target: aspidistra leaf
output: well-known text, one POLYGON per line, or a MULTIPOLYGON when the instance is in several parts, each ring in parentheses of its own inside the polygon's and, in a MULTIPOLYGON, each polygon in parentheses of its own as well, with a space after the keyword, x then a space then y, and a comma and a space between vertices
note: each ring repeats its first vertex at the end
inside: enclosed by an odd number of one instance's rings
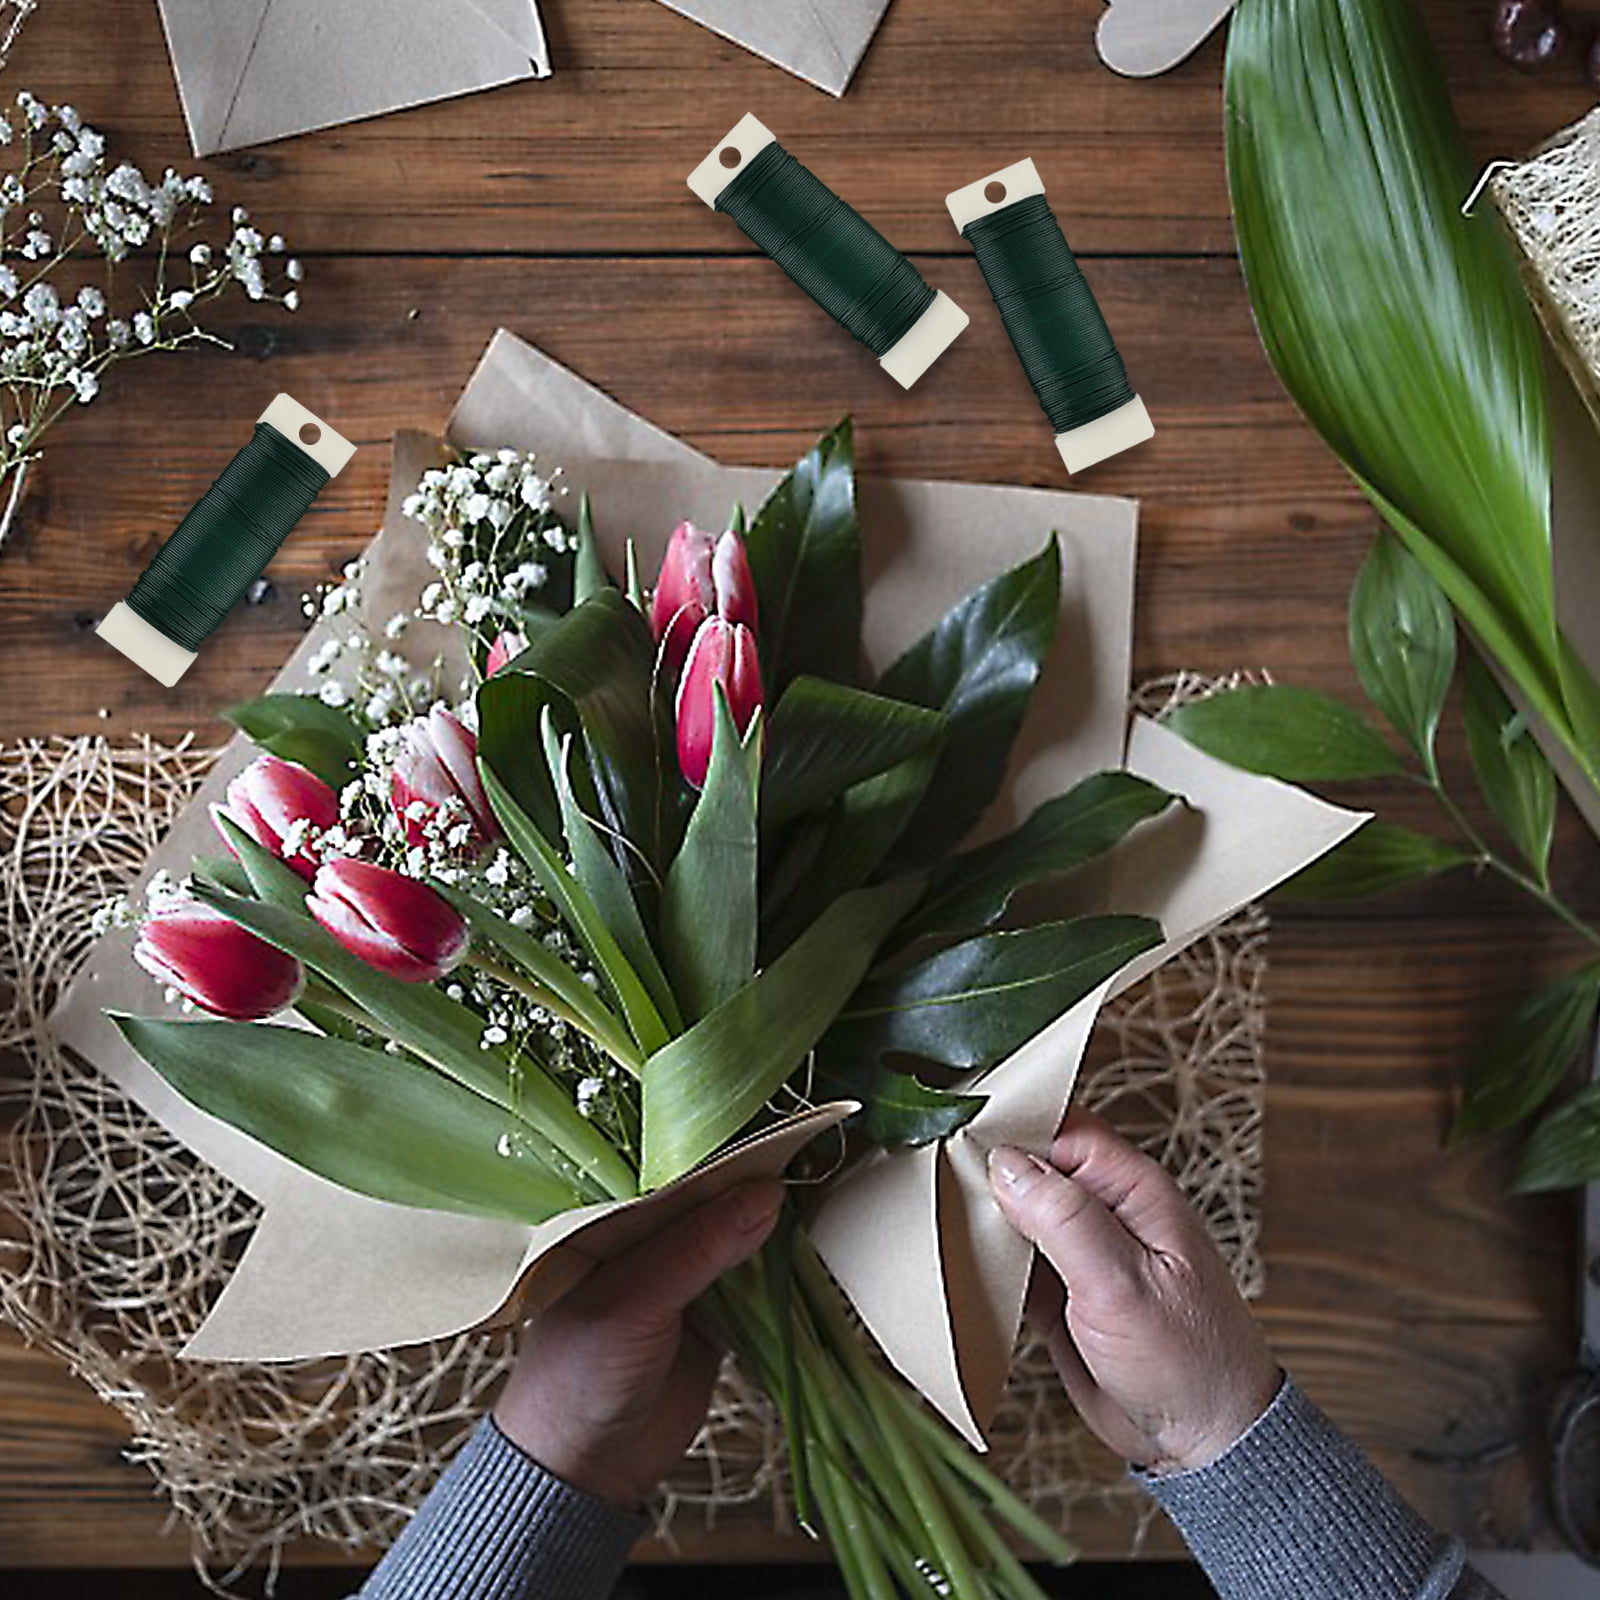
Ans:
POLYGON ((312 695, 274 693, 228 707, 220 715, 260 747, 282 758, 303 765, 336 789, 352 780, 364 755, 364 726, 351 712, 331 706, 312 695))
POLYGON ((1600 1181, 1600 1084, 1591 1083, 1543 1118, 1530 1135, 1521 1152, 1512 1185, 1514 1191, 1524 1193, 1542 1192, 1576 1187, 1600 1181))
POLYGON ((1275 897, 1293 901, 1329 903, 1358 900, 1414 884, 1453 869, 1477 863, 1477 856, 1443 840, 1393 824, 1371 820, 1329 852, 1276 889, 1275 897))
POLYGON ((1556 782, 1550 764, 1531 732, 1526 719, 1513 706, 1475 651, 1468 656, 1464 676, 1463 713, 1469 750, 1478 784, 1486 803, 1540 883, 1546 883, 1556 820, 1556 782))
POLYGON ((1241 769, 1293 783, 1324 782, 1400 775, 1406 769, 1397 755, 1361 715, 1341 701, 1313 691, 1285 685, 1251 686, 1225 691, 1175 707, 1165 717, 1165 726, 1204 752, 1241 769))

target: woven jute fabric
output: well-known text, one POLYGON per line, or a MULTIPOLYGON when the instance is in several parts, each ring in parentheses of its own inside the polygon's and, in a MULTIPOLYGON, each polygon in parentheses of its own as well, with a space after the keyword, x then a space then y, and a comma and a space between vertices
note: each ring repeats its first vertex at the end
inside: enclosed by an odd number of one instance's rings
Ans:
MULTIPOLYGON (((188 1533, 197 1570, 222 1591, 250 1567, 273 1571, 286 1544, 306 1538, 379 1552, 393 1536, 491 1399, 513 1356, 504 1330, 346 1358, 268 1366, 187 1363, 176 1354, 222 1288, 257 1218, 254 1202, 196 1159, 98 1073, 49 1043, 43 1020, 90 944, 93 910, 132 885, 156 841, 194 793, 216 753, 196 746, 83 738, 0 746, 0 893, 8 936, 0 950, 0 1118, 6 1140, 0 1174, 0 1317, 58 1356, 131 1426, 131 1458, 147 1467, 188 1533)), ((1258 1293, 1267 917, 1252 907, 1109 1007, 1098 1028, 1079 1096, 1160 1157, 1200 1207, 1247 1293, 1258 1293)), ((1075 1510, 1091 1500, 1116 1513, 1136 1545, 1152 1511, 1115 1462, 1077 1423, 1042 1350, 1023 1346, 994 1431, 997 1464, 1023 1495, 1070 1532, 1075 1510)), ((657 1503, 660 1531, 709 1526, 732 1515, 790 1528, 781 1432, 770 1404, 729 1366, 700 1439, 657 1503)), ((1156 684, 1142 699, 1147 710, 1211 685, 1188 677, 1156 684)))

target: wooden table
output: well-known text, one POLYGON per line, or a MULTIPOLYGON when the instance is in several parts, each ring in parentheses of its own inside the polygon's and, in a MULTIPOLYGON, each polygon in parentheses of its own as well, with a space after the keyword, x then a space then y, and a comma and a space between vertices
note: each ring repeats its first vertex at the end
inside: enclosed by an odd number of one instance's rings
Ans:
MULTIPOLYGON (((437 428, 495 326, 509 326, 653 420, 727 462, 782 465, 844 411, 855 413, 866 467, 896 473, 1063 486, 1066 479, 971 258, 943 213, 944 191, 1028 153, 1035 155, 1160 431, 1153 443, 1093 471, 1083 484, 1143 500, 1136 671, 1266 666, 1283 679, 1350 694, 1342 606, 1375 519, 1282 395, 1256 342, 1233 249, 1222 163, 1218 41, 1176 75, 1142 85, 1113 78, 1091 51, 1101 0, 896 0, 852 90, 837 103, 647 0, 546 0, 556 77, 199 163, 223 198, 247 205, 307 261, 304 308, 294 317, 244 308, 228 322, 240 351, 160 358, 116 374, 108 396, 59 427, 0 560, 0 737, 80 733, 220 736, 212 708, 259 690, 301 628, 297 597, 355 552, 377 524, 394 428, 437 428), (273 594, 232 618, 178 689, 164 692, 94 638, 93 628, 279 388, 328 416, 363 447, 273 568, 273 594), (751 107, 974 313, 974 328, 909 396, 685 189, 682 177, 715 137, 751 107)), ((1472 1041, 1503 1006, 1571 953, 1549 922, 1491 885, 1433 887, 1342 914, 1282 913, 1272 947, 1265 1320, 1285 1362, 1431 1517, 1474 1540, 1510 1546, 1547 1537, 1537 1487, 1540 1424, 1550 1389, 1571 1356, 1572 1207, 1500 1197, 1507 1150, 1492 1142, 1441 1152, 1459 1068, 1472 1041)), ((124 1429, 72 1376, 0 1333, 0 1561, 12 1565, 183 1565, 187 1541, 167 1536, 146 1473, 119 1458, 124 1429)), ((74 104, 147 169, 193 169, 155 8, 148 0, 52 0, 30 24, 6 81, 74 104)), ((1426 9, 1481 155, 1519 153, 1587 108, 1577 83, 1535 84, 1499 65, 1486 44, 1488 0, 1434 0, 1426 9)), ((1581 902, 1600 903, 1596 852, 1569 826, 1561 856, 1581 902)), ((795 1554, 737 1527, 692 1549, 711 1556, 795 1554)), ((1093 1554, 1120 1554, 1119 1532, 1092 1519, 1077 1530, 1093 1554)), ((1418 804, 1378 786, 1355 797, 1423 823, 1418 804)))

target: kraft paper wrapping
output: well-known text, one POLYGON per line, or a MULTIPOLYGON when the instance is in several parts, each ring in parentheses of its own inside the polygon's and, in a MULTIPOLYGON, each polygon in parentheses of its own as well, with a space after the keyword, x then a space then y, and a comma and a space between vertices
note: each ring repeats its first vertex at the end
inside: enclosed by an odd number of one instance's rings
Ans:
POLYGON ((187 125, 196 155, 205 156, 550 73, 549 54, 535 0, 342 0, 331 6, 324 0, 160 0, 160 9, 187 125))
MULTIPOLYGON (((51 1028, 194 1150, 263 1202, 264 1216, 232 1279, 187 1353, 215 1360, 289 1359, 436 1339, 496 1315, 521 1282, 541 1302, 670 1211, 751 1173, 779 1171, 802 1143, 848 1114, 848 1105, 827 1106, 785 1122, 647 1201, 577 1212, 536 1229, 393 1206, 350 1194, 309 1174, 179 1100, 106 1022, 103 1007, 153 1011, 158 991, 131 963, 127 929, 104 934, 53 1018, 51 1028)), ((990 1103, 950 1145, 867 1162, 829 1192, 814 1221, 819 1247, 892 1360, 975 1441, 997 1398, 1020 1315, 1030 1256, 986 1198, 982 1155, 996 1141, 1044 1148, 1062 1114, 1101 995, 1061 1019, 982 1082, 990 1103)), ((1136 520, 1134 503, 1102 497, 974 485, 861 480, 869 566, 865 630, 870 657, 888 661, 968 588, 1060 536, 1065 568, 1061 636, 1006 794, 985 827, 1003 827, 1081 776, 1124 761, 1136 520)), ((453 413, 448 434, 457 446, 531 448, 591 493, 598 536, 615 568, 631 535, 648 569, 682 515, 718 527, 735 499, 753 509, 779 474, 721 467, 636 416, 504 330, 496 336, 453 413)), ((1113 864, 1111 900, 1162 917, 1174 950, 1331 846, 1363 820, 1284 786, 1220 767, 1159 728, 1141 723, 1126 748, 1128 764, 1187 796, 1193 809, 1143 829, 1113 864)), ((425 573, 422 531, 399 514, 399 503, 441 448, 423 435, 397 435, 388 513, 369 554, 366 600, 379 618, 412 601, 425 573)), ((149 864, 181 873, 193 854, 216 849, 206 808, 252 753, 237 739, 149 864)), ((313 628, 274 685, 303 686, 322 629, 313 628)), ((405 643, 424 660, 441 642, 418 629, 405 643)))

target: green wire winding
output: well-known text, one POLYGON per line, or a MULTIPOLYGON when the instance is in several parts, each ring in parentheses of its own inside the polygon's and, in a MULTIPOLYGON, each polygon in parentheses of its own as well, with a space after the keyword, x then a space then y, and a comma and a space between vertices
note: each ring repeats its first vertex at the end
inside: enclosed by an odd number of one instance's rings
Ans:
POLYGON ((127 597, 129 607, 176 643, 195 651, 257 579, 331 475, 269 423, 257 423, 251 441, 242 448, 166 541, 127 597))
POLYGON ((879 359, 901 339, 934 300, 936 294, 914 265, 845 201, 774 141, 767 145, 726 184, 716 201, 716 209, 728 215, 794 282, 879 359))
POLYGON ((1102 313, 1044 195, 1030 195, 969 224, 962 233, 971 243, 1019 360, 1056 434, 1062 434, 1113 412, 1135 398, 1124 365, 1102 313))

